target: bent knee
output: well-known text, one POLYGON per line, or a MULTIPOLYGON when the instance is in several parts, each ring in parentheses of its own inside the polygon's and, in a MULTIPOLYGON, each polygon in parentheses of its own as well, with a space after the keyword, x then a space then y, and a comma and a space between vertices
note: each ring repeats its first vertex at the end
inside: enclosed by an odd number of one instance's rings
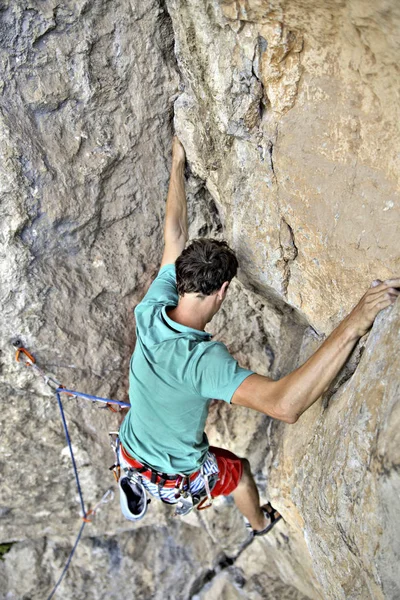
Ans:
POLYGON ((242 480, 252 476, 250 464, 247 458, 241 458, 242 468, 243 466, 242 476, 242 480))
POLYGON ((240 458, 241 461, 243 466, 243 470, 250 470, 250 464, 247 458, 240 458))

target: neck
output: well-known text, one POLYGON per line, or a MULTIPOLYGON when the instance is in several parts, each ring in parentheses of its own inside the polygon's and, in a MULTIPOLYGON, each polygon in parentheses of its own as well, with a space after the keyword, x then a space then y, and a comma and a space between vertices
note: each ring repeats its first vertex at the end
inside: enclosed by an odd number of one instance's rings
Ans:
POLYGON ((215 313, 211 304, 208 298, 199 299, 195 295, 187 294, 184 297, 180 298, 178 305, 167 312, 169 318, 183 325, 197 330, 204 331, 205 327, 211 320, 215 313))

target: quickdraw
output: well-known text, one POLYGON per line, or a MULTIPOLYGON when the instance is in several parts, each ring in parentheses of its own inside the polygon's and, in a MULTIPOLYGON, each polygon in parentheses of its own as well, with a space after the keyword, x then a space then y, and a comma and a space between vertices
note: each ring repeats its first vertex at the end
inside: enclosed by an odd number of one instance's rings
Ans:
POLYGON ((91 509, 86 513, 86 517, 82 518, 84 522, 91 523, 98 509, 102 504, 106 504, 114 499, 114 492, 110 487, 105 493, 99 502, 91 509), (92 515, 92 519, 87 518, 91 515, 92 515))
POLYGON ((207 494, 205 498, 201 500, 199 504, 197 506, 197 510, 204 510, 211 507, 213 503, 213 499, 211 493, 209 482, 209 475, 204 473, 204 469, 202 465, 201 470, 202 474, 205 484, 206 494, 207 494))
POLYGON ((112 472, 117 484, 119 482, 121 475, 121 467, 119 461, 118 453, 119 439, 119 432, 109 432, 110 440, 110 445, 115 455, 115 463, 108 469, 112 472))
POLYGON ((21 353, 26 357, 24 365, 30 367, 38 373, 42 377, 44 381, 54 392, 63 393, 71 397, 84 399, 105 404, 112 412, 117 412, 112 405, 116 405, 122 408, 130 408, 130 404, 128 403, 87 394, 73 390, 68 389, 53 377, 44 372, 37 364, 35 358, 27 349, 22 346, 21 340, 17 340, 12 343, 16 349, 16 361, 21 363, 21 353))

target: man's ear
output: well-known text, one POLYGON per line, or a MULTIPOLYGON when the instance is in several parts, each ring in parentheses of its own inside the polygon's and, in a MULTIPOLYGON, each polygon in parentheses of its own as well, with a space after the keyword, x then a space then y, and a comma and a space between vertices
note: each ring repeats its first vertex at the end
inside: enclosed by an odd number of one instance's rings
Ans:
POLYGON ((227 281, 225 282, 224 282, 220 289, 219 291, 218 289, 218 295, 219 299, 223 300, 225 297, 229 286, 229 282, 227 281))

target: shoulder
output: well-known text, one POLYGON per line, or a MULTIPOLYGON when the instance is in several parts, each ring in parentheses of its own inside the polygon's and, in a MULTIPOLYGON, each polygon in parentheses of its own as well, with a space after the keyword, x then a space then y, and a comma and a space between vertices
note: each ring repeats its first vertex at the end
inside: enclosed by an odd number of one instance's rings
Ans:
POLYGON ((149 305, 161 304, 162 305, 176 305, 178 302, 178 295, 176 285, 176 277, 175 264, 167 264, 160 269, 156 277, 150 286, 145 296, 137 308, 143 308, 149 305))
POLYGON ((191 371, 193 386, 201 396, 229 401, 230 402, 234 392, 243 380, 254 372, 240 367, 223 342, 215 342, 211 341, 200 343, 193 358, 191 371))
POLYGON ((169 277, 172 275, 175 280, 176 274, 176 270, 175 263, 170 263, 162 266, 159 270, 157 276, 157 278, 164 277, 169 277))
POLYGON ((232 356, 224 343, 218 341, 209 340, 203 341, 197 344, 196 352, 194 358, 197 360, 225 360, 229 359, 234 360, 232 356))
POLYGON ((173 285, 176 289, 176 268, 174 263, 163 265, 158 272, 156 277, 151 285, 156 284, 166 285, 168 286, 173 285))

